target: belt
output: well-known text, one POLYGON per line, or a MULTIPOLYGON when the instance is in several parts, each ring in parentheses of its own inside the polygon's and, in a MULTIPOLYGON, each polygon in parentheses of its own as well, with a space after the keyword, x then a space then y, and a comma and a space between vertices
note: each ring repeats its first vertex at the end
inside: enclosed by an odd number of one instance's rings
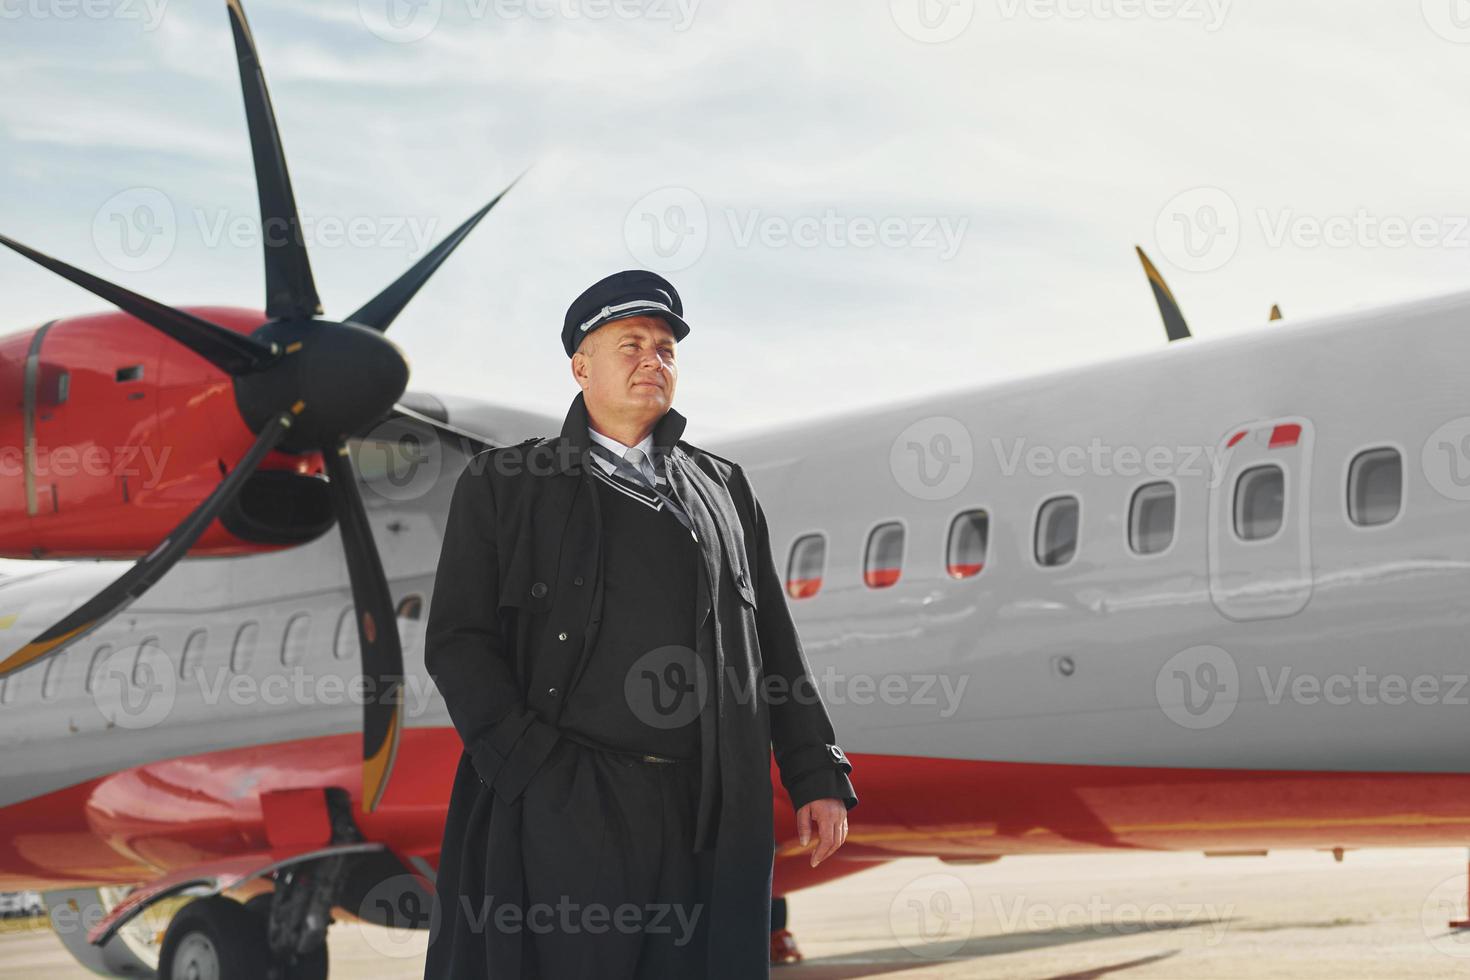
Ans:
POLYGON ((613 747, 565 730, 560 730, 561 736, 577 743, 599 751, 650 764, 669 764, 694 761, 661 756, 649 753, 642 753, 613 747))

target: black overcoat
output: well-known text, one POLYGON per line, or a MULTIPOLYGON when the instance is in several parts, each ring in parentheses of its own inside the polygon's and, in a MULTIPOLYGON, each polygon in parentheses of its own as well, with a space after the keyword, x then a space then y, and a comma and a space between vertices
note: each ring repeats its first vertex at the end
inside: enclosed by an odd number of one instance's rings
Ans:
MULTIPOLYGON (((571 403, 560 435, 484 451, 470 459, 452 494, 426 629, 425 661, 464 744, 445 823, 425 977, 518 980, 523 977, 526 934, 496 925, 496 907, 522 901, 521 836, 538 830, 521 822, 521 794, 557 743, 560 708, 595 640, 601 613, 601 514, 592 476, 586 405, 580 391, 571 403)), ((713 814, 714 890, 709 909, 709 980, 750 980, 769 976, 770 895, 774 848, 771 752, 794 807, 826 797, 857 805, 845 757, 813 683, 774 562, 764 513, 740 465, 680 440, 686 419, 670 407, 654 426, 655 453, 664 453, 672 494, 690 515, 701 540, 705 576, 697 618, 701 662, 710 666, 709 705, 702 714, 701 829, 713 814)), ((588 813, 589 833, 602 816, 588 813)))

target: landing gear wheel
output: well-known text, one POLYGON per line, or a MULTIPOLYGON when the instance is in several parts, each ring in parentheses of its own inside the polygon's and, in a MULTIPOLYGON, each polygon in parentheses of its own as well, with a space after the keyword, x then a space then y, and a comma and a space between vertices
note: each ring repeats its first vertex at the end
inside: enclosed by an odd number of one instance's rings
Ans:
POLYGON ((268 949, 260 919, 239 903, 221 896, 211 896, 192 901, 177 912, 167 928, 160 952, 158 975, 161 980, 258 980, 267 975, 269 964, 268 949))
MULTIPOLYGON (((272 976, 275 980, 327 980, 329 972, 329 960, 327 947, 324 941, 316 950, 297 957, 295 963, 287 964, 275 961, 272 976)), ((244 908, 257 917, 261 924, 262 938, 267 935, 267 926, 273 895, 268 892, 254 896, 244 904, 244 908)))

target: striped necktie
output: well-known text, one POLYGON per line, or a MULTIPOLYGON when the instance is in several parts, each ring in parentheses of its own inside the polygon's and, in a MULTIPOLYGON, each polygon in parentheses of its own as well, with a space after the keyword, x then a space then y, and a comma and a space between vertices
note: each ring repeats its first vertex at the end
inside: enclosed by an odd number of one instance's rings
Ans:
POLYGON ((698 536, 693 527, 692 521, 681 505, 656 485, 661 482, 667 484, 667 480, 638 448, 630 448, 620 457, 607 447, 594 441, 590 447, 593 452, 613 465, 617 474, 647 489, 660 498, 670 511, 698 541, 698 536))

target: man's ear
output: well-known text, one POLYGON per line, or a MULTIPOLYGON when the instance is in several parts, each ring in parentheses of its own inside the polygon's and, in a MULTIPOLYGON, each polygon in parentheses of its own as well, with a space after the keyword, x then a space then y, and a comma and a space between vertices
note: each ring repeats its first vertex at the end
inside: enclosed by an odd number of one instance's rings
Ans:
POLYGON ((573 378, 579 386, 585 389, 587 385, 586 376, 586 355, 580 351, 574 352, 570 362, 570 366, 573 378))

